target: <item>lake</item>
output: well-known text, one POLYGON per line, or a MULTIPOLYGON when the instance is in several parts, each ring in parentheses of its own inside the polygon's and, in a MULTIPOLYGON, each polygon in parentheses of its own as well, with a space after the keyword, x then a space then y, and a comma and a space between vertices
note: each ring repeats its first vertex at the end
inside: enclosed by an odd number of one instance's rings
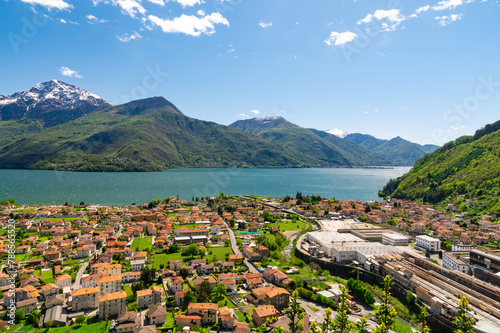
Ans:
POLYGON ((398 177, 409 171, 411 167, 396 167, 394 168, 351 168, 273 169, 177 169, 148 173, 98 173, 28 170, 0 170, 0 200, 13 199, 23 204, 36 203, 85 203, 109 205, 124 205, 149 203, 152 199, 179 195, 180 199, 190 200, 194 197, 204 197, 213 196, 222 192, 233 195, 256 195, 272 197, 294 196, 298 191, 309 195, 313 194, 331 198, 362 200, 379 200, 377 193, 389 179, 398 177))

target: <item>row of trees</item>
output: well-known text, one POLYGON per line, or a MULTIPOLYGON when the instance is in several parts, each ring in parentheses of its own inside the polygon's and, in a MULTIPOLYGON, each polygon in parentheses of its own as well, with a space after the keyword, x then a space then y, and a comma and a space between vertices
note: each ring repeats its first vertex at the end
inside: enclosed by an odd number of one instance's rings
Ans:
POLYGON ((352 293, 367 304, 371 305, 375 303, 375 298, 372 292, 365 288, 363 284, 360 282, 351 278, 347 281, 347 286, 352 293))

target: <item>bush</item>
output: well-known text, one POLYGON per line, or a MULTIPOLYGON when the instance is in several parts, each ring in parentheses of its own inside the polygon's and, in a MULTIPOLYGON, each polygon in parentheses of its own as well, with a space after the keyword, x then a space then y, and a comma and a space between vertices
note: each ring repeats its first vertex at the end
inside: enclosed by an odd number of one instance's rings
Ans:
POLYGON ((371 305, 375 303, 375 298, 372 292, 365 288, 362 283, 351 278, 351 279, 348 280, 347 285, 350 291, 357 297, 366 303, 366 304, 371 305))

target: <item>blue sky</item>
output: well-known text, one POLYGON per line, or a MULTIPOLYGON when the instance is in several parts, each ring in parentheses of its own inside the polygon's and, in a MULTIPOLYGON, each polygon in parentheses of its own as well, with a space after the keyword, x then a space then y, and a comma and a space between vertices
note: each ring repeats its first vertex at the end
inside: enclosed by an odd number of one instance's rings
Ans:
POLYGON ((163 96, 178 106, 186 115, 227 125, 237 120, 258 116, 282 116, 301 126, 321 129, 338 128, 351 132, 367 133, 386 139, 398 136, 420 143, 441 144, 500 119, 500 5, 498 0, 421 0, 415 1, 323 0, 312 1, 280 0, 0 0, 0 94, 5 95, 28 89, 37 83, 57 79, 82 87, 116 104, 151 96, 163 96))

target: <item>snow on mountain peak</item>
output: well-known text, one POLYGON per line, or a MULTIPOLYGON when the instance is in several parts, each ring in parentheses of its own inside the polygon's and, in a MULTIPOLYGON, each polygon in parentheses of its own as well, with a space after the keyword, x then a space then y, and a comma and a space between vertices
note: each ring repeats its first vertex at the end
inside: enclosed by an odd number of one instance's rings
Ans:
POLYGON ((345 131, 341 130, 337 128, 332 129, 322 130, 325 132, 331 134, 340 138, 345 138, 349 133, 345 131))
POLYGON ((266 123, 277 120, 283 119, 283 117, 279 116, 265 116, 267 117, 255 118, 255 120, 261 122, 266 123))
POLYGON ((99 106, 103 104, 109 104, 102 98, 83 89, 65 83, 57 80, 53 80, 37 84, 29 90, 15 93, 9 96, 0 96, 0 106, 16 103, 22 103, 27 109, 31 109, 48 101, 51 100, 51 104, 57 104, 55 107, 72 109, 81 105, 81 103, 87 103, 94 106, 99 106))

